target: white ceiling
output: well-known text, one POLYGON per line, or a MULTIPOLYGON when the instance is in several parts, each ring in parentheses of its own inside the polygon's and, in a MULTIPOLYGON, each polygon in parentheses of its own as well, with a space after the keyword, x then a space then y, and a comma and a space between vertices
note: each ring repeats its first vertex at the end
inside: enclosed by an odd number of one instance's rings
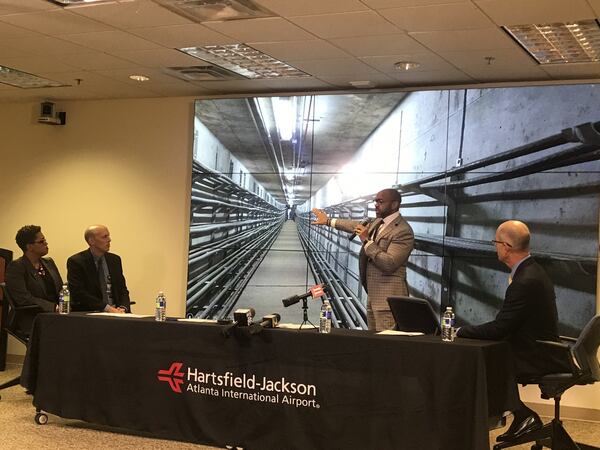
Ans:
POLYGON ((118 0, 111 3, 62 8, 44 0, 0 0, 0 64, 72 85, 60 88, 22 89, 0 84, 0 102, 44 98, 56 100, 103 98, 152 97, 319 90, 349 90, 351 81, 369 81, 378 88, 467 84, 510 81, 600 80, 600 63, 540 66, 499 28, 510 25, 600 18, 600 0, 255 0, 261 5, 274 12, 276 17, 221 22, 195 23, 148 0, 118 0), (200 65, 202 61, 179 52, 174 48, 232 43, 245 43, 310 74, 310 78, 215 81, 190 83, 163 73, 163 67, 200 65), (400 73, 393 65, 400 60, 418 61, 421 65, 416 71, 400 73), (129 80, 130 74, 146 74, 151 81, 141 83, 129 80))

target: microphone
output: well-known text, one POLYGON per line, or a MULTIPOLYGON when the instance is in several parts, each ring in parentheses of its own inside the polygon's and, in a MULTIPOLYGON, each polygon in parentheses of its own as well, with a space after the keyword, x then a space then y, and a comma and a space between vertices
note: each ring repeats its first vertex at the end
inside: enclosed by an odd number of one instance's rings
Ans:
POLYGON ((237 309, 234 313, 234 321, 230 324, 223 328, 222 333, 225 337, 229 337, 233 329, 237 327, 244 327, 252 325, 252 321, 256 311, 252 308, 247 309, 237 309))
POLYGON ((280 314, 276 313, 275 313, 264 316, 259 324, 261 327, 266 328, 273 328, 277 327, 279 322, 281 318, 280 314))
MULTIPOLYGON (((360 225, 365 226, 369 224, 372 220, 371 218, 364 218, 360 223, 360 225)), ((349 237, 349 241, 352 241, 357 235, 356 233, 352 233, 349 237)))
POLYGON ((320 297, 324 295, 324 290, 328 286, 324 285, 315 285, 307 292, 301 295, 294 295, 284 299, 282 299, 283 307, 287 307, 297 303, 301 300, 311 297, 316 298, 320 297))

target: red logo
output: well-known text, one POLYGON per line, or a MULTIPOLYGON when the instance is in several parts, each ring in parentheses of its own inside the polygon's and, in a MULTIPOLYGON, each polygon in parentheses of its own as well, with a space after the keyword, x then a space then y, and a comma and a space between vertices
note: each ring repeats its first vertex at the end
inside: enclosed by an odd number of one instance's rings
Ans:
POLYGON ((322 296, 324 295, 324 291, 323 286, 319 284, 314 286, 310 289, 311 293, 311 295, 313 298, 317 298, 322 296))
POLYGON ((168 382, 172 390, 177 393, 182 393, 180 385, 185 381, 183 380, 184 374, 181 370, 183 363, 179 362, 173 362, 168 370, 159 370, 157 376, 159 381, 164 381, 168 382))

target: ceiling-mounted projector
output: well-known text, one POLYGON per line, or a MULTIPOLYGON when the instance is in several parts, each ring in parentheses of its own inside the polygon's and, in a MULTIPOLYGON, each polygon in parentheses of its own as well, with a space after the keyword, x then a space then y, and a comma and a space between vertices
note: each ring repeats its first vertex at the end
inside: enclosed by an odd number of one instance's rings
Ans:
POLYGON ((48 124, 53 125, 66 125, 66 112, 54 112, 54 103, 46 101, 41 103, 40 115, 37 120, 39 124, 40 123, 48 124))

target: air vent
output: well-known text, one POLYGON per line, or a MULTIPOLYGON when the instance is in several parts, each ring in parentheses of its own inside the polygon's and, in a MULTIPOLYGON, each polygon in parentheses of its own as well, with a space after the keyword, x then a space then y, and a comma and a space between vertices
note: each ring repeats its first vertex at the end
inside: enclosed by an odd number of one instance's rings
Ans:
POLYGON ((180 15, 197 22, 216 21, 234 20, 263 17, 271 17, 276 16, 272 12, 250 0, 152 0, 156 3, 180 15))
POLYGON ((220 67, 209 65, 205 65, 203 66, 175 67, 164 68, 164 71, 168 74, 187 81, 224 81, 238 79, 243 79, 245 78, 232 72, 220 67))

